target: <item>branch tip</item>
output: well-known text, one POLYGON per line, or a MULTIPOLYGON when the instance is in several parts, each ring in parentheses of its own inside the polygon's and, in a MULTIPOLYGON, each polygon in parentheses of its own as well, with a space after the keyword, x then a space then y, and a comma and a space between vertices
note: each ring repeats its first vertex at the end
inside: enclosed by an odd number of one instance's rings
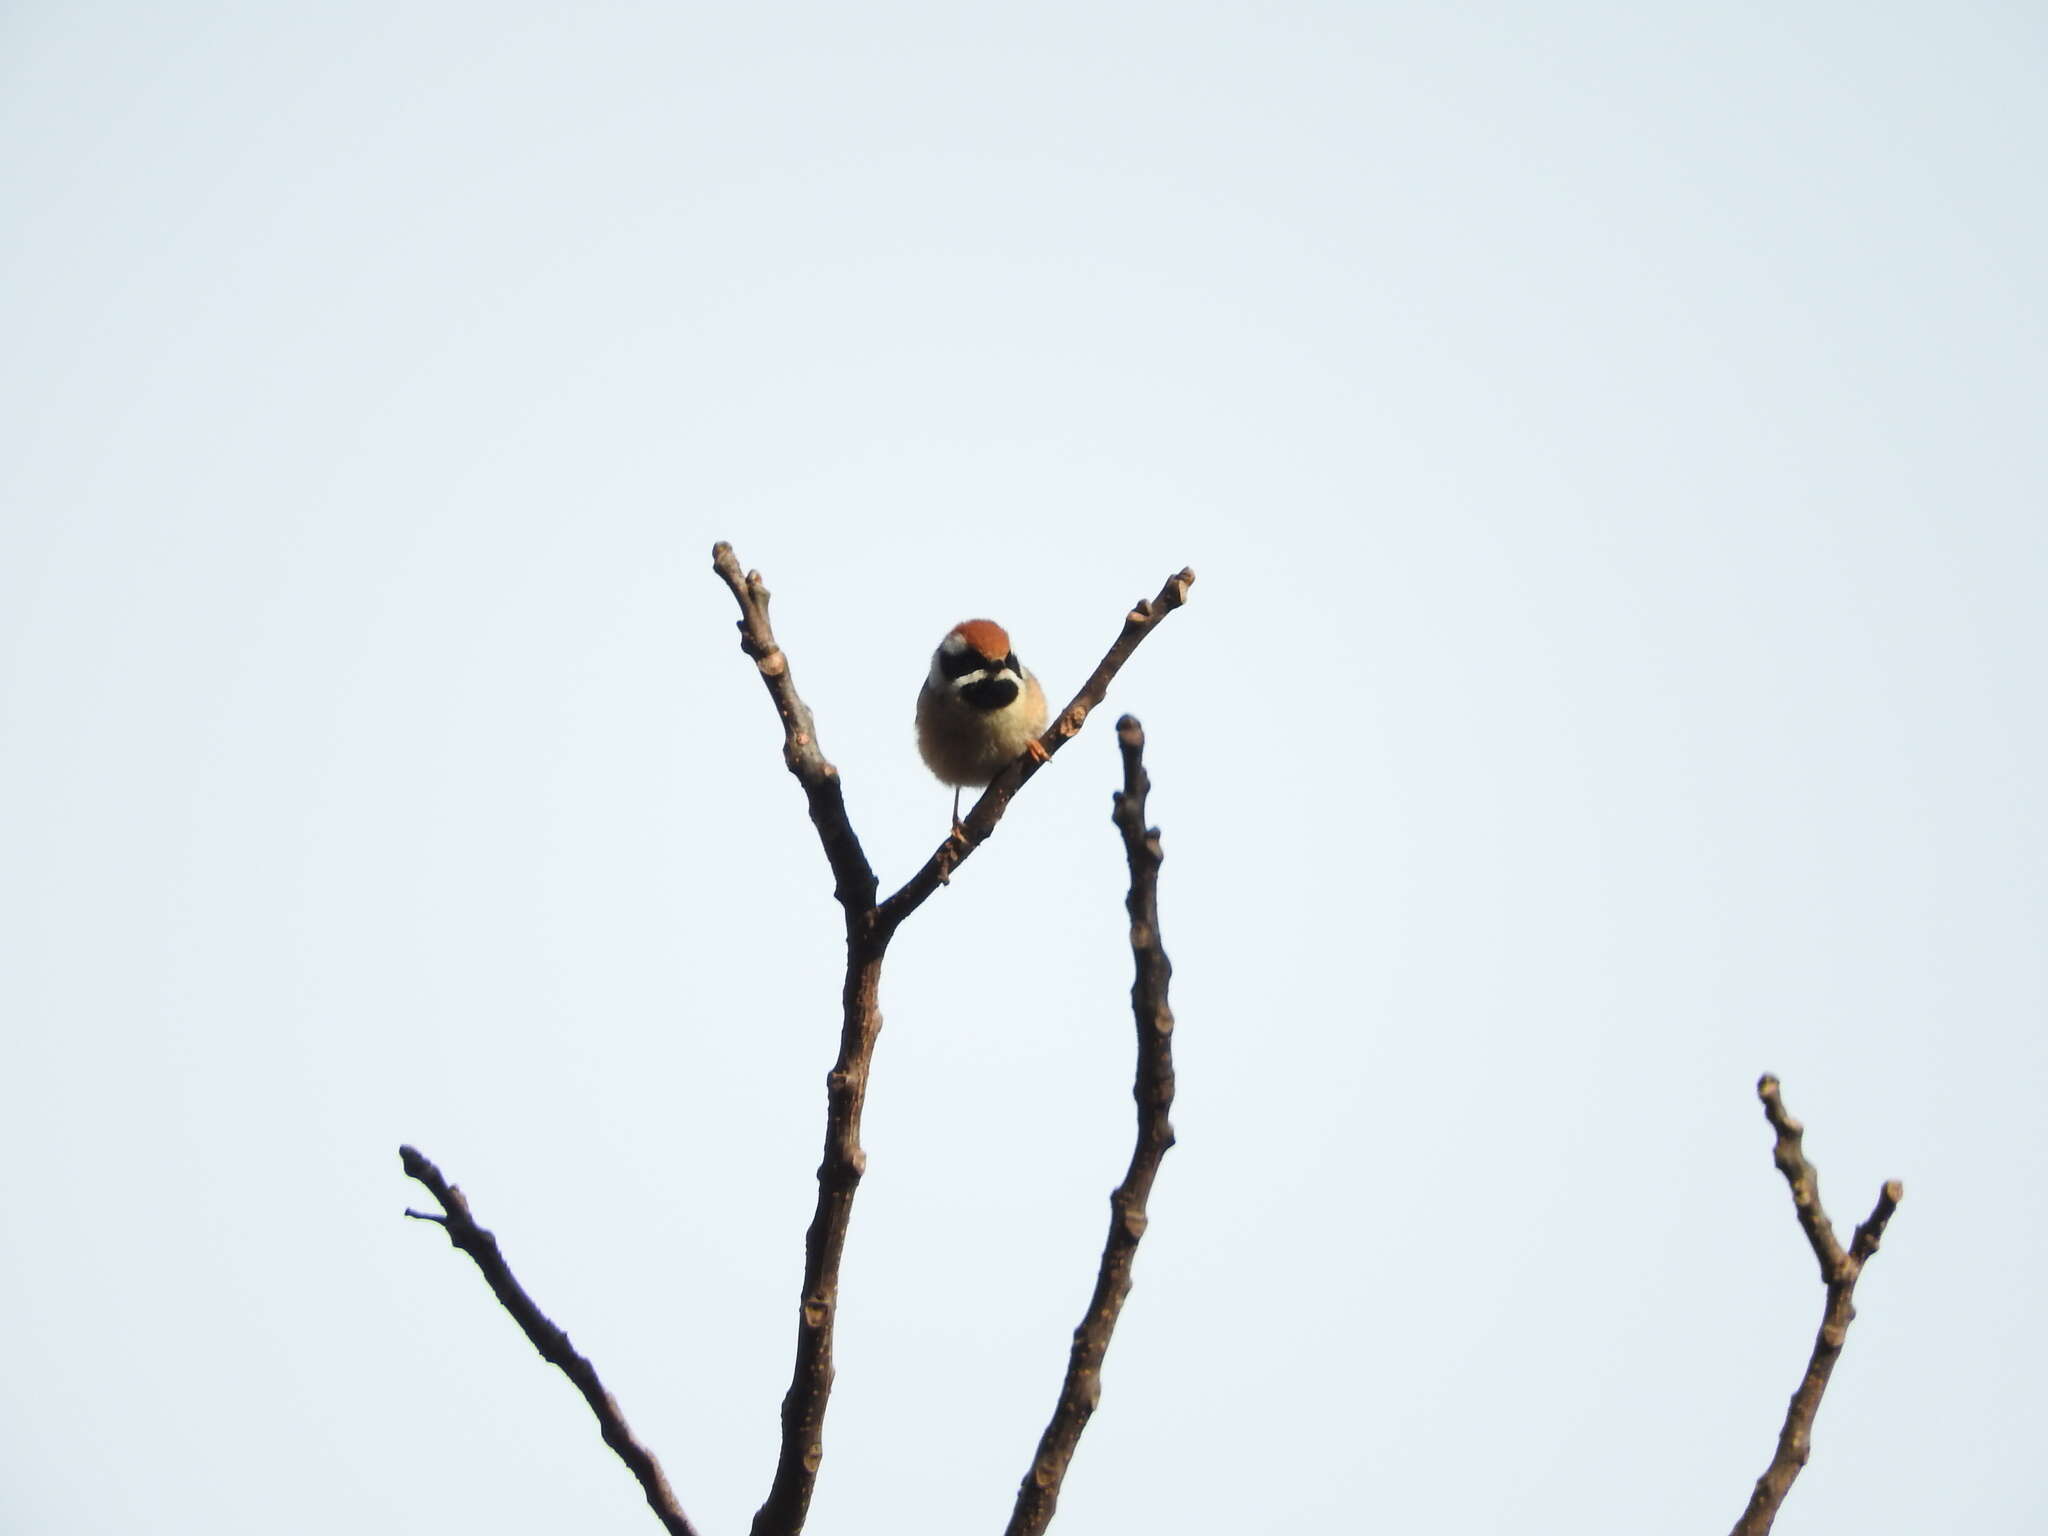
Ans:
POLYGON ((741 649, 756 662, 757 671, 774 706, 784 732, 783 753, 785 765, 802 789, 834 879, 835 893, 852 923, 872 910, 877 882, 846 811, 840 777, 821 749, 812 713, 796 689, 788 654, 778 644, 768 614, 770 595, 758 570, 744 572, 731 546, 722 542, 714 547, 714 568, 730 590, 740 612, 741 649))

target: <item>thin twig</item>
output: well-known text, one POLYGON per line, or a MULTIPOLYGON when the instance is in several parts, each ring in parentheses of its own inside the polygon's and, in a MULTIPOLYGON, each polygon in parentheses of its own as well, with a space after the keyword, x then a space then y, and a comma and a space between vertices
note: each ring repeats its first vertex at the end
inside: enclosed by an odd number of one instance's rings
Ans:
POLYGON ((1176 1139, 1169 1119, 1175 1085, 1171 1046, 1174 1021, 1167 996, 1172 967, 1161 944, 1157 900, 1162 851, 1158 833, 1144 824, 1149 783, 1142 759, 1144 736, 1138 720, 1126 714, 1116 727, 1124 765, 1124 789, 1116 795, 1113 818, 1125 841, 1131 879, 1127 900, 1135 973, 1131 994, 1138 1041, 1134 1092, 1137 1109, 1137 1138, 1125 1179, 1111 1195, 1112 1215, 1094 1289, 1084 1319, 1076 1329, 1060 1397, 1021 1488, 1005 1536, 1040 1536, 1054 1514, 1061 1486, 1081 1435, 1100 1398, 1102 1364, 1131 1283, 1134 1254, 1147 1226, 1147 1200, 1164 1155, 1176 1139))
POLYGON ((409 1145, 400 1148, 404 1171, 427 1188, 444 1209, 444 1216, 408 1209, 407 1217, 441 1224, 453 1246, 472 1257, 498 1299, 543 1358, 567 1375, 598 1418, 604 1442, 618 1455, 639 1482, 648 1503, 671 1536, 695 1536, 695 1530, 680 1507, 654 1455, 635 1436, 589 1360, 575 1350, 565 1332, 541 1311, 514 1278, 493 1234, 476 1224, 461 1190, 448 1182, 434 1163, 409 1145))
POLYGON ((784 763, 801 784, 835 879, 835 895, 849 913, 873 908, 878 883, 848 817, 837 768, 825 758, 818 743, 813 715, 796 691, 786 655, 776 642, 768 617, 770 594, 757 570, 744 573, 730 545, 721 541, 713 547, 713 567, 731 590, 742 612, 738 623, 743 651, 754 661, 782 721, 785 733, 784 763))
MULTIPOLYGON (((882 925, 892 930, 931 895, 989 837, 1015 795, 1044 764, 1025 754, 990 783, 964 820, 961 833, 947 838, 903 887, 881 904, 882 925)), ((1079 732, 1092 710, 1103 701, 1110 683, 1139 645, 1165 617, 1185 603, 1196 574, 1188 567, 1166 580, 1155 599, 1138 602, 1125 618, 1120 634, 1077 693, 1039 738, 1047 760, 1079 732)))
POLYGON ((1846 1253, 1820 1201, 1817 1172, 1802 1152, 1803 1126, 1783 1107, 1778 1080, 1767 1074, 1759 1080, 1758 1093, 1775 1134, 1774 1161, 1790 1187, 1798 1220, 1816 1257, 1827 1292, 1823 1318, 1807 1367, 1790 1403, 1771 1463, 1757 1482, 1746 1510, 1733 1528, 1732 1536, 1767 1536, 1786 1496, 1809 1457, 1813 1423, 1855 1313, 1852 1294, 1865 1264, 1878 1250, 1886 1227, 1904 1193, 1898 1180, 1887 1181, 1869 1218, 1858 1227, 1846 1253))

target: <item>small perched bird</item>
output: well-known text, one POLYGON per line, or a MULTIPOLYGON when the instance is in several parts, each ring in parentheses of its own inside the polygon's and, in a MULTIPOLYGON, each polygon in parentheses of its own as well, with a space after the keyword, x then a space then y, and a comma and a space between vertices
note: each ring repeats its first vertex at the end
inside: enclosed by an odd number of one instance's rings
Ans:
POLYGON ((1023 752, 1042 761, 1047 754, 1038 739, 1047 724, 1047 703, 1038 679, 1018 661, 1006 632, 992 620, 974 619, 956 625, 936 648, 916 706, 917 739, 924 762, 941 781, 954 786, 953 830, 960 833, 959 789, 986 785, 1023 752))

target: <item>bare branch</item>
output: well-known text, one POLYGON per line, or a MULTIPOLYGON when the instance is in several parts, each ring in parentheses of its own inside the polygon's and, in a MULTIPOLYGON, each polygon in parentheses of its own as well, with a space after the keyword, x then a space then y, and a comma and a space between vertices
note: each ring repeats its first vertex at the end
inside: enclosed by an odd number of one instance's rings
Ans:
MULTIPOLYGON (((987 788, 964 819, 962 835, 948 837, 904 886, 881 904, 881 925, 891 931, 922 904, 991 834, 1013 798, 1044 764, 1025 755, 999 775, 987 788)), ((1196 574, 1187 567, 1166 581, 1155 599, 1139 602, 1126 616, 1120 634, 1069 704, 1057 715, 1039 741, 1048 759, 1079 732, 1092 710, 1102 702, 1113 679, 1141 643, 1167 615, 1185 603, 1196 574)))
POLYGON ((806 1235, 798 1336, 791 1381, 781 1405, 781 1440, 774 1479, 752 1525, 753 1536, 795 1536, 804 1526, 822 1456, 822 1427, 834 1377, 833 1349, 839 1272, 855 1194, 866 1164, 859 1135, 866 1088, 882 1021, 878 1005, 879 973, 891 932, 876 923, 877 882, 847 814, 838 772, 822 755, 812 714, 796 692, 786 655, 776 643, 768 619, 768 592, 758 571, 743 573, 729 543, 714 545, 713 564, 740 606, 741 647, 755 662, 785 728, 784 760, 803 788, 835 880, 835 895, 844 909, 848 950, 838 1056, 828 1078, 827 1122, 816 1209, 806 1235))
POLYGON ((784 760, 806 794, 810 812, 835 878, 835 895, 849 913, 873 906, 878 882, 851 825, 836 767, 825 758, 818 743, 814 718, 795 689, 786 654, 777 643, 768 619, 769 594, 758 571, 743 573, 730 545, 720 541, 713 549, 714 568, 729 587, 740 608, 741 649, 754 661, 782 721, 785 733, 784 760))
POLYGON ((1823 1283, 1833 1283, 1844 1258, 1839 1241, 1820 1203, 1817 1172, 1803 1156, 1803 1126, 1784 1109, 1776 1077, 1766 1075, 1759 1081, 1758 1092, 1776 1136, 1772 1159, 1790 1187, 1797 1217, 1817 1258, 1823 1283))
MULTIPOLYGON (((781 1445, 771 1490, 755 1515, 751 1536, 795 1536, 804 1526, 822 1456, 822 1428, 834 1378, 833 1345, 840 1269, 854 1197, 866 1166, 859 1128, 882 1019, 878 1001, 881 965, 896 928, 990 832, 1018 788, 1040 765, 1025 755, 992 785, 969 815, 965 840, 951 840, 888 902, 876 907, 877 883, 846 812, 839 776, 819 747, 813 717, 795 690, 788 663, 768 623, 768 593, 758 572, 743 572, 730 546, 722 542, 713 548, 713 565, 740 605, 741 648, 753 658, 784 725, 784 761, 803 787, 836 881, 835 894, 844 909, 848 950, 838 1057, 827 1080, 828 1112, 817 1205, 806 1238, 798 1338, 792 1377, 781 1406, 781 1445)), ((1137 604, 1103 662, 1041 740, 1049 755, 1077 732, 1129 655, 1165 614, 1184 603, 1194 573, 1185 570, 1169 580, 1156 600, 1137 604)))
POLYGON ((425 1185, 444 1209, 444 1216, 407 1209, 406 1216, 440 1224, 453 1245, 473 1259, 498 1299, 543 1358, 567 1375, 598 1419, 603 1439, 639 1481, 648 1503, 671 1536, 695 1536, 694 1529, 677 1502, 654 1455, 633 1434, 590 1361, 575 1351, 567 1335, 540 1310, 514 1278, 493 1234, 474 1223, 464 1194, 446 1180, 436 1165, 410 1145, 399 1149, 406 1174, 425 1185))
POLYGON ((1819 1263, 1827 1292, 1823 1317, 1804 1376, 1792 1397, 1771 1463, 1757 1482, 1746 1510, 1733 1528, 1732 1536, 1767 1536, 1790 1488, 1809 1458, 1813 1423, 1855 1312, 1852 1295, 1865 1263, 1878 1251, 1885 1228, 1903 1196, 1903 1185, 1895 1179, 1886 1183, 1869 1218, 1857 1228, 1849 1249, 1845 1252, 1820 1202, 1817 1172, 1805 1158, 1802 1145, 1803 1126, 1783 1107, 1777 1078, 1766 1074, 1758 1083, 1758 1093, 1775 1134, 1774 1161, 1790 1187, 1798 1220, 1819 1263))
POLYGON ((1063 1480, 1081 1435, 1100 1399, 1100 1371, 1129 1288, 1135 1251, 1147 1227, 1147 1200, 1164 1155, 1176 1139, 1169 1119, 1175 1084, 1171 1049, 1174 1020, 1167 1000, 1171 966, 1160 940, 1156 885, 1163 853, 1157 831, 1144 825, 1149 782, 1142 761, 1144 738, 1140 722, 1127 714, 1117 723, 1124 768, 1124 789, 1116 795, 1113 817, 1124 838, 1131 877, 1127 906, 1135 970, 1132 998, 1137 1035, 1137 1061, 1134 1088, 1137 1111, 1137 1140, 1124 1181, 1111 1195, 1112 1216, 1096 1282, 1084 1319, 1076 1330, 1059 1400, 1021 1489, 1005 1536, 1040 1536, 1052 1519, 1063 1480))
MULTIPOLYGON (((854 1198, 866 1163, 859 1132, 871 1065, 882 1022, 878 1002, 879 974, 887 943, 887 934, 850 934, 839 1055, 827 1080, 828 1106, 824 1152, 818 1171, 819 1195, 806 1237, 798 1338, 791 1380, 781 1407, 781 1445, 771 1489, 754 1517, 751 1536, 796 1536, 805 1523, 823 1453, 822 1430, 834 1377, 834 1335, 840 1271, 854 1198)), ((848 912, 849 931, 855 927, 855 915, 848 912)))

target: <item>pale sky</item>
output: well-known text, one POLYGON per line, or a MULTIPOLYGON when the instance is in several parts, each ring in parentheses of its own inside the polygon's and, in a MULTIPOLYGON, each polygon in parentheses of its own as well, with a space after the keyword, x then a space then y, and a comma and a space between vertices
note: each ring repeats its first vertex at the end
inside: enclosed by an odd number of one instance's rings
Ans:
POLYGON ((813 1536, 999 1531, 1054 1397, 1131 1140, 1131 1043, 1113 716, 1148 727, 1181 1094, 1132 1294, 1055 1532, 1721 1533, 1766 1463, 1823 1303, 1753 1089, 1778 1072, 1845 1235, 1890 1176, 1907 1184, 1780 1533, 2042 1531, 2048 1193, 2044 588, 2048 573, 2048 18, 2023 5, 132 5, 19 1, 0 12, 0 1168, 0 1527, 7 1535, 644 1532, 657 1528, 571 1388, 522 1341, 469 1263, 418 1222, 395 1149, 414 1141, 463 1186, 535 1297, 593 1358, 706 1536, 743 1531, 772 1471, 836 1025, 840 930, 823 861, 708 551, 722 537, 768 577, 781 636, 887 886, 944 834, 949 797, 916 760, 910 709, 932 645, 960 618, 993 616, 1064 699, 1140 597, 1185 563, 1200 582, 980 855, 901 934, 890 961, 813 1536))

